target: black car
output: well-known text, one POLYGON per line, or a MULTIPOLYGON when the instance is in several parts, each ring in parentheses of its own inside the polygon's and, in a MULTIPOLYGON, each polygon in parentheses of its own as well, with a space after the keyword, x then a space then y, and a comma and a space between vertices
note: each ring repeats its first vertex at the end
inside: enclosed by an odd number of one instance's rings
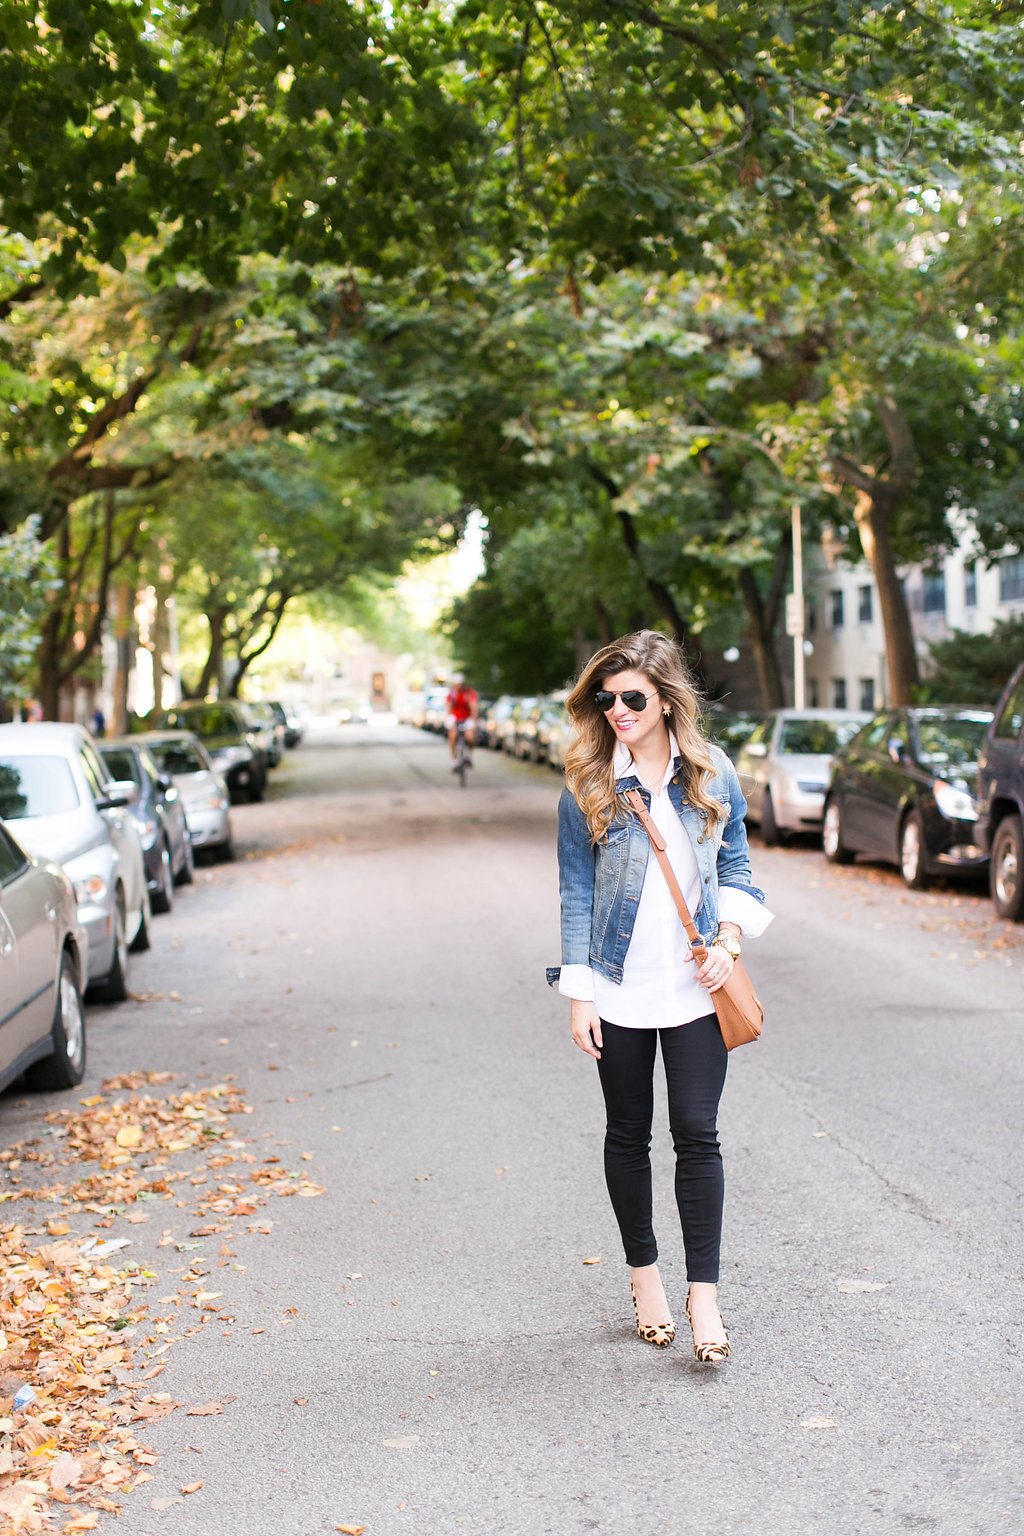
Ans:
POLYGON ((907 886, 920 890, 936 874, 976 874, 985 871, 987 854, 978 837, 977 764, 993 712, 982 708, 949 707, 889 709, 875 716, 835 756, 824 807, 823 844, 826 858, 832 863, 848 863, 857 852, 897 865, 907 886))
POLYGON ((160 726, 191 731, 200 738, 215 768, 225 778, 233 802, 245 798, 256 803, 264 798, 268 771, 264 733, 243 707, 232 701, 214 702, 186 702, 166 710, 160 726))
POLYGON ((175 884, 192 884, 194 876, 193 850, 181 798, 170 777, 162 772, 147 746, 135 739, 126 737, 99 741, 97 747, 113 778, 122 782, 133 781, 138 788, 138 798, 128 810, 138 828, 142 844, 147 884, 153 912, 162 913, 171 911, 175 884))
POLYGON ((286 709, 280 701, 274 700, 268 700, 267 706, 273 714, 283 732, 285 748, 291 749, 297 746, 302 738, 302 728, 298 718, 294 713, 286 709))
POLYGON ((978 824, 979 840, 990 853, 990 888, 997 915, 1018 922, 1024 921, 1024 667, 1023 663, 1011 678, 999 702, 980 757, 978 795, 981 810, 978 824))

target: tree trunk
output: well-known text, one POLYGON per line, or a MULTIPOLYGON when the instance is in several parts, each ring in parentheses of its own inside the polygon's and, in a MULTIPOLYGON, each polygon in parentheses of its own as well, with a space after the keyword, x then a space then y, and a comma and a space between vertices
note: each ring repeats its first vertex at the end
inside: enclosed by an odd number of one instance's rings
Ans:
POLYGON ((43 620, 38 658, 38 688, 39 700, 44 720, 55 721, 59 719, 59 694, 60 686, 59 663, 59 636, 61 616, 61 608, 52 605, 43 620))
POLYGON ((834 471, 857 490, 855 513, 864 552, 872 570, 878 592, 885 642, 890 705, 900 707, 911 704, 920 676, 909 610, 897 570, 891 535, 892 518, 902 501, 908 496, 916 480, 915 452, 908 422, 896 402, 888 396, 874 401, 874 410, 885 431, 889 446, 888 469, 882 474, 832 450, 828 459, 834 471))
POLYGON ((217 606, 206 615, 210 630, 210 647, 198 685, 192 697, 205 699, 215 680, 220 690, 225 638, 225 627, 230 608, 225 604, 217 606))
POLYGON ((161 587, 156 587, 156 603, 152 634, 154 709, 155 714, 159 715, 163 708, 164 681, 166 674, 165 659, 170 647, 170 630, 166 605, 166 597, 161 587))
POLYGON ((753 653, 764 709, 781 708, 785 703, 782 675, 775 643, 775 636, 784 589, 791 565, 792 547, 792 526, 788 521, 781 531, 767 593, 762 598, 753 568, 746 566, 739 567, 738 582, 747 616, 747 637, 753 653))
POLYGON ((608 609, 600 597, 595 597, 594 602, 594 607, 601 647, 609 645, 616 639, 615 628, 608 609))

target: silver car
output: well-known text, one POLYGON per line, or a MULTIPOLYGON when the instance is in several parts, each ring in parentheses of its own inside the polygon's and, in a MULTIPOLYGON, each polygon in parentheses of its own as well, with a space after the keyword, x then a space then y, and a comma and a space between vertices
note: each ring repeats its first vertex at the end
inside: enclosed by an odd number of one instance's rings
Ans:
POLYGON ((766 846, 784 842, 791 833, 815 831, 821 827, 825 794, 834 752, 848 741, 871 716, 870 712, 824 709, 780 709, 772 712, 749 736, 736 754, 736 768, 748 805, 748 820, 759 825, 766 846))
POLYGON ((75 888, 80 919, 88 939, 88 975, 92 994, 104 1001, 121 1001, 128 994, 128 949, 148 949, 150 908, 141 842, 137 828, 125 809, 137 799, 136 784, 113 781, 87 731, 77 724, 45 723, 0 725, 0 815, 31 854, 61 863, 75 888))
POLYGON ((58 865, 30 857, 6 828, 0 825, 0 1089, 26 1072, 30 1086, 43 1089, 67 1089, 78 1085, 85 1075, 86 1043, 82 996, 86 981, 86 938, 79 919, 75 894, 70 880, 58 865))
POLYGON ((168 731, 144 733, 133 739, 146 746, 163 774, 172 779, 181 799, 193 849, 208 849, 223 861, 234 857, 233 835, 229 812, 230 798, 226 781, 215 769, 202 743, 190 731, 168 731))

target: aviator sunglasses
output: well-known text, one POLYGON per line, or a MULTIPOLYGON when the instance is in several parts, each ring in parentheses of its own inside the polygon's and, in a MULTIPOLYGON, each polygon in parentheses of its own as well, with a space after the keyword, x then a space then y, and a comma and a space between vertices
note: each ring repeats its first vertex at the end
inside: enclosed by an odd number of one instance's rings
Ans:
POLYGON ((606 712, 614 706, 616 698, 620 697, 627 708, 638 713, 644 710, 649 699, 657 694, 646 695, 640 690, 634 690, 624 691, 619 694, 606 690, 599 690, 594 695, 594 702, 600 711, 606 712))

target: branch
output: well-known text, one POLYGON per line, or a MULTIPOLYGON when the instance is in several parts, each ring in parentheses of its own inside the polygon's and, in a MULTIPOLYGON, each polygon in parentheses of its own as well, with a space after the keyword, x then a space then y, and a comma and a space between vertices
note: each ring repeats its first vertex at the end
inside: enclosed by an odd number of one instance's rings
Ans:
POLYGON ((29 300, 45 288, 43 280, 35 280, 23 284, 6 298, 0 301, 0 321, 7 319, 14 307, 29 300))
POLYGON ((89 427, 73 449, 48 470, 48 479, 53 481, 69 477, 80 477, 92 454, 93 448, 114 422, 121 420, 133 412, 139 400, 160 371, 159 364, 155 364, 134 380, 123 393, 110 399, 104 407, 92 417, 89 427))

